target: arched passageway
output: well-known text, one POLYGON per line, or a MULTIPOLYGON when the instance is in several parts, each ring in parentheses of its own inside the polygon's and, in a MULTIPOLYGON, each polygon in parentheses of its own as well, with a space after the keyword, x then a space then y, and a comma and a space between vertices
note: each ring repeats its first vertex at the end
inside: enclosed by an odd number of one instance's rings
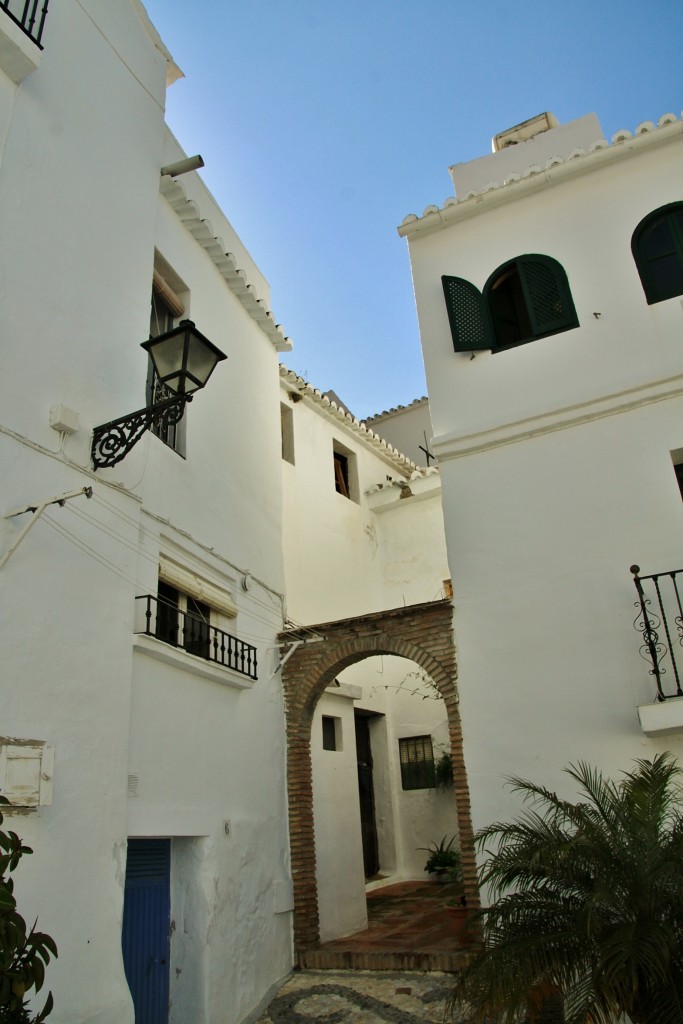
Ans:
POLYGON ((282 668, 287 724, 287 763, 290 837, 294 894, 294 938, 297 955, 319 943, 319 923, 316 872, 311 745, 311 723, 314 710, 321 695, 343 669, 367 658, 383 654, 406 658, 415 663, 429 675, 442 696, 447 713, 455 784, 455 797, 462 854, 463 882, 470 907, 479 906, 468 784, 464 760, 456 681, 457 673, 450 601, 445 600, 405 607, 283 632, 280 637, 286 658, 282 668))

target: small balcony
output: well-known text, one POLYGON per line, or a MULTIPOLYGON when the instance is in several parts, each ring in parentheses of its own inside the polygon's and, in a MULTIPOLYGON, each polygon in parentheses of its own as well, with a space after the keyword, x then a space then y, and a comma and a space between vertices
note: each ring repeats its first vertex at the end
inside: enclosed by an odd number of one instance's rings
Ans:
POLYGON ((683 689, 681 685, 681 674, 683 670, 683 569, 642 576, 638 565, 631 566, 637 595, 635 606, 639 610, 633 625, 643 638, 640 654, 649 665, 649 673, 655 681, 654 703, 637 708, 642 730, 650 736, 683 731, 683 689))
POLYGON ((229 669, 253 680, 257 680, 257 648, 212 625, 206 615, 199 615, 162 600, 156 595, 141 595, 136 598, 137 607, 136 621, 140 621, 140 612, 143 616, 144 628, 136 629, 136 633, 155 638, 212 664, 229 669))
POLYGON ((43 48, 41 41, 49 0, 0 0, 0 7, 23 32, 27 36, 41 49, 43 48))
POLYGON ((39 67, 43 48, 41 40, 47 12, 48 0, 28 0, 0 0, 0 68, 15 84, 19 84, 39 67))

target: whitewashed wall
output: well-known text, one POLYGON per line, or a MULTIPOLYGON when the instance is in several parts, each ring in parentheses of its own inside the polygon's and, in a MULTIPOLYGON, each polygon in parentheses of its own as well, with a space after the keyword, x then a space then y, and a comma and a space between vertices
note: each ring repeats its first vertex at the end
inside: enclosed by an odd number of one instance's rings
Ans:
MULTIPOLYGON (((368 424, 370 428, 411 459, 419 466, 426 467, 428 462, 424 449, 430 450, 430 445, 433 434, 428 399, 420 398, 405 407, 400 406, 372 417, 368 424)), ((434 459, 430 459, 429 464, 434 466, 434 459)))
MULTIPOLYGON (((127 836, 172 837, 172 1021, 246 1020, 291 967, 291 907, 284 776, 284 718, 275 637, 282 624, 283 573, 279 481, 278 371, 275 348, 222 278, 209 256, 159 192, 159 168, 182 153, 162 123, 168 56, 135 3, 64 0, 48 11, 41 66, 18 87, 0 75, 0 124, 5 142, 0 164, 2 391, 0 435, 3 513, 88 485, 95 493, 52 508, 2 569, 0 641, 5 679, 1 705, 2 735, 43 740, 56 748, 52 805, 12 817, 12 824, 35 851, 16 876, 19 909, 56 938, 60 954, 46 977, 55 999, 54 1024, 132 1024, 133 1012, 120 951, 127 836), (93 474, 88 459, 92 427, 145 404, 146 356, 138 346, 147 336, 155 248, 189 287, 188 316, 229 356, 188 410, 187 457, 182 459, 149 433, 119 466, 93 474), (156 592, 159 553, 170 547, 227 584, 239 609, 228 629, 259 648, 259 680, 243 688, 154 658, 134 645, 135 595, 156 592), (79 413, 80 430, 65 439, 49 427, 49 409, 60 402, 79 413), (135 776, 134 796, 126 796, 128 775, 135 776)), ((268 286, 196 174, 180 179, 189 199, 184 212, 211 223, 267 304, 268 286)), ((13 542, 26 517, 0 521, 0 556, 13 542)))
POLYGON ((357 432, 307 399, 291 404, 285 395, 281 402, 292 410, 295 464, 282 461, 284 497, 284 539, 288 611, 295 622, 316 623, 439 598, 447 571, 438 475, 411 480, 411 466, 383 456, 357 432), (357 460, 358 502, 345 497, 334 489, 333 442, 341 443, 357 460), (412 493, 400 497, 406 481, 412 493))
POLYGON ((362 845, 361 840, 353 698, 358 690, 344 685, 335 694, 330 687, 322 696, 316 708, 312 723, 311 742, 314 788, 313 801, 316 844, 316 863, 321 942, 361 930, 367 926, 362 845), (337 750, 323 750, 322 731, 322 716, 336 718, 337 750))
MULTIPOLYGON (((461 708, 475 827, 515 813, 520 804, 501 784, 507 774, 526 776, 567 793, 572 791, 561 769, 571 761, 588 760, 612 774, 629 769, 633 759, 668 749, 681 754, 681 734, 650 740, 640 730, 635 706, 655 698, 647 664, 639 656, 640 637, 633 628, 635 592, 628 567, 636 561, 646 573, 678 568, 683 509, 669 454, 683 444, 681 426, 683 371, 680 297, 648 307, 630 250, 632 232, 647 213, 681 197, 680 122, 650 134, 574 160, 550 171, 447 208, 442 229, 432 230, 436 217, 411 222, 400 229, 408 235, 437 452, 441 468, 449 559, 454 582, 461 708), (453 353, 440 275, 461 275, 481 289, 488 276, 505 261, 523 253, 542 253, 559 260, 567 274, 581 327, 496 354, 453 353)), ((487 164, 487 181, 498 181, 494 155, 487 164)), ((546 156, 553 154, 553 132, 546 133, 546 156)))
MULTIPOLYGON (((310 396, 292 403, 285 390, 282 399, 292 416, 294 463, 283 460, 284 500, 284 537, 288 617, 306 625, 442 598, 447 571, 438 473, 421 476, 381 454, 364 436, 310 396), (358 502, 338 494, 335 489, 332 452, 334 439, 355 456, 358 475, 358 502)), ((353 707, 377 713, 370 726, 374 766, 373 778, 380 867, 385 883, 411 878, 424 879, 425 854, 415 849, 458 831, 452 791, 421 790, 404 792, 401 787, 398 737, 433 734, 435 747, 448 744, 445 708, 441 699, 424 701, 407 693, 416 686, 417 665, 404 659, 374 657, 343 671, 339 678, 348 693, 343 699, 328 689, 320 701, 313 720, 312 743, 317 871, 321 935, 324 941, 362 928, 366 913, 361 840, 353 707), (345 741, 343 752, 322 751, 321 715, 341 716, 345 741)))

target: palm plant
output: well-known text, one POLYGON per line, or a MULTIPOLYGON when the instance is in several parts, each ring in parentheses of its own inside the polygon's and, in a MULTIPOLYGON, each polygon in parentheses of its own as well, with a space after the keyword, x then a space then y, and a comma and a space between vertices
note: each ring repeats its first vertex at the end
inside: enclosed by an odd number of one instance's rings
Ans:
POLYGON ((490 1024, 513 1024, 545 1020, 552 1006, 568 1024, 613 1024, 625 1015, 635 1024, 683 1024, 683 814, 677 777, 682 773, 669 754, 641 761, 617 783, 603 777, 601 773, 582 762, 566 770, 582 790, 582 802, 570 803, 541 786, 516 778, 509 781, 530 806, 516 822, 491 824, 477 835, 478 846, 490 855, 480 880, 489 886, 494 902, 482 913, 483 941, 458 978, 449 1007, 455 1019, 490 1024))

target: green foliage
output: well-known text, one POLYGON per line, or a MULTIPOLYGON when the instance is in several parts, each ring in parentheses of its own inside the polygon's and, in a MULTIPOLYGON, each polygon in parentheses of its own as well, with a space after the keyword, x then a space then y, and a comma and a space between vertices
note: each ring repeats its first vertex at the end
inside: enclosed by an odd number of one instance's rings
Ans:
POLYGON ((449 840, 445 835, 438 844, 433 842, 427 847, 418 849, 423 850, 429 854, 424 870, 430 873, 441 873, 446 872, 458 878, 461 871, 461 857, 459 849, 453 847, 457 837, 453 835, 449 840))
POLYGON ((567 1024, 612 1024, 626 1015, 633 1024, 683 1024, 683 818, 678 777, 682 772, 668 754, 636 762, 634 770, 615 783, 582 762, 566 771, 581 789, 582 802, 570 803, 542 787, 517 778, 509 781, 531 806, 516 822, 491 824, 477 835, 477 843, 489 855, 480 880, 489 885, 495 902, 481 914, 485 939, 457 980, 450 1007, 455 1020, 501 1024, 545 1020, 552 1002, 567 1024))
MULTIPOLYGON (((28 931, 23 917, 18 913, 13 892, 13 879, 9 876, 17 868, 22 857, 31 854, 32 850, 23 844, 15 832, 0 829, 0 1024, 41 1024, 52 1010, 53 1002, 50 992, 42 1011, 36 1016, 32 1016, 27 1005, 26 994, 33 988, 37 993, 44 983, 45 967, 49 962, 51 955, 57 957, 57 949, 52 937, 36 930, 35 925, 28 931)), ((0 804, 8 805, 6 798, 0 796, 0 804)), ((3 822, 3 816, 0 812, 0 826, 3 822)))
POLYGON ((453 767, 452 757, 450 751, 443 750, 437 759, 434 766, 434 775, 436 788, 445 789, 452 786, 454 782, 453 767))

